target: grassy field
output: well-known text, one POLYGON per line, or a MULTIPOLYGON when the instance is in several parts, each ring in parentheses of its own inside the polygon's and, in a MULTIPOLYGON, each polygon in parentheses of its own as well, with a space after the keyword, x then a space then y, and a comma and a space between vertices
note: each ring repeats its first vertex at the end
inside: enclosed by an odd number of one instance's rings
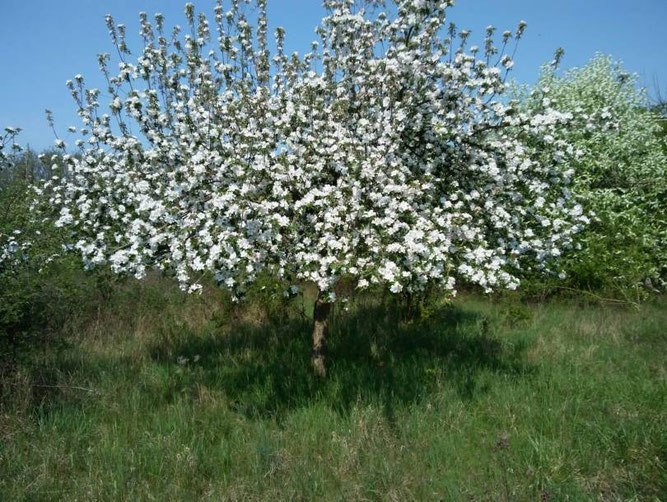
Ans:
POLYGON ((290 309, 255 301, 234 309, 217 292, 189 298, 157 281, 120 288, 96 312, 72 317, 63 331, 72 333, 64 343, 56 338, 24 361, 4 383, 5 399, 0 415, 0 501, 15 501, 384 500, 505 501, 660 501, 667 491, 666 351, 667 347, 667 302, 657 299, 638 310, 563 301, 531 305, 464 294, 451 304, 432 305, 419 320, 405 321, 403 310, 389 300, 367 297, 347 304, 335 313, 330 342, 329 376, 324 382, 312 377, 309 365, 309 320, 297 304, 290 309))

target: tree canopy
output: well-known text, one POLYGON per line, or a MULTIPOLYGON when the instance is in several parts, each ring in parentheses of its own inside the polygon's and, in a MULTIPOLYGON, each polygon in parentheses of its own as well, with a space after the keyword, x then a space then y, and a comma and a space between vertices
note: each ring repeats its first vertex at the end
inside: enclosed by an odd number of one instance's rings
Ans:
POLYGON ((394 292, 421 290, 431 282, 453 291, 457 280, 478 284, 487 290, 517 286, 523 269, 544 269, 572 243, 572 235, 588 220, 567 189, 573 172, 568 163, 577 151, 554 132, 572 119, 572 113, 560 113, 546 103, 527 113, 505 98, 506 78, 514 63, 509 53, 524 33, 525 23, 502 34, 500 48, 494 44, 494 28, 488 27, 484 47, 469 46, 469 32, 446 22, 452 0, 397 1, 384 10, 380 2, 324 1, 328 13, 317 30, 319 39, 305 55, 283 53, 284 30, 275 30, 275 51, 271 54, 267 33, 266 0, 232 2, 216 4, 214 35, 206 17, 188 4, 185 9, 189 30, 166 32, 163 16, 140 14, 144 51, 132 61, 123 26, 106 19, 119 59, 119 73, 112 73, 109 54, 99 55, 100 66, 108 81, 109 113, 103 113, 98 89, 87 89, 80 74, 68 83, 82 119, 77 155, 65 155, 61 173, 42 188, 51 206, 59 208, 58 225, 69 227, 87 266, 109 263, 115 272, 143 276, 150 267, 173 271, 184 286, 196 291, 199 277, 211 273, 220 284, 238 294, 265 269, 291 283, 314 282, 327 302, 334 300, 334 286, 343 277, 353 277, 359 289, 381 284, 394 292))

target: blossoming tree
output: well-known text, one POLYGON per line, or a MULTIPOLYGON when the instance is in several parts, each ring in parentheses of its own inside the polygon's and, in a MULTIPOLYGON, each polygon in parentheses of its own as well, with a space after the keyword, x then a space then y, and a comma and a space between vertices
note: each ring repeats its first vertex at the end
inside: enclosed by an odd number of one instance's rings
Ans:
POLYGON ((142 54, 131 62, 123 25, 106 20, 119 57, 119 73, 111 73, 108 53, 98 57, 108 83, 109 113, 101 113, 100 90, 86 88, 80 75, 68 83, 83 122, 78 155, 67 155, 61 176, 44 185, 43 193, 59 211, 58 225, 72 227, 76 248, 89 266, 108 263, 115 272, 142 276, 150 266, 173 271, 185 289, 198 290, 200 277, 210 273, 221 286, 239 293, 264 270, 294 284, 314 283, 319 291, 314 309, 313 362, 316 373, 323 375, 327 317, 341 277, 353 278, 359 289, 384 286, 395 293, 419 291, 432 282, 454 293, 457 280, 481 285, 485 290, 517 286, 523 268, 543 268, 569 244, 582 219, 581 209, 572 202, 565 187, 571 174, 566 162, 573 149, 548 135, 571 117, 545 107, 528 115, 503 98, 506 77, 514 62, 506 52, 520 39, 526 24, 503 34, 500 49, 493 44, 494 28, 488 27, 484 48, 468 47, 469 33, 446 23, 451 0, 395 0, 386 10, 382 1, 324 0, 328 13, 317 30, 319 40, 305 56, 283 52, 284 30, 275 30, 275 53, 269 51, 266 0, 255 0, 252 11, 244 8, 252 0, 217 1, 214 37, 206 17, 186 4, 189 32, 166 34, 161 14, 151 22, 141 13, 142 54))

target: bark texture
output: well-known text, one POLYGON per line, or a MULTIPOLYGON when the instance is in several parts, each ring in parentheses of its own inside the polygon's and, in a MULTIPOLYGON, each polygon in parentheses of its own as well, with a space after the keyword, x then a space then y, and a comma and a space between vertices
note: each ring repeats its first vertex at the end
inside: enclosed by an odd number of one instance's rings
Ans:
POLYGON ((316 375, 320 377, 326 377, 326 372, 325 358, 326 354, 326 338, 328 329, 328 319, 331 309, 331 303, 324 301, 324 296, 320 291, 314 306, 314 313, 313 317, 314 321, 313 328, 313 344, 311 358, 313 369, 316 375))

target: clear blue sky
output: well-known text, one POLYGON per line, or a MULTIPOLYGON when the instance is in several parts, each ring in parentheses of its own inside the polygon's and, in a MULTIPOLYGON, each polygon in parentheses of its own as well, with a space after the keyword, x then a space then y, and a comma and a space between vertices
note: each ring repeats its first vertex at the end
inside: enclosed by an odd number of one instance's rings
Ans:
MULTIPOLYGON (((184 0, 0 0, 0 127, 10 125, 22 127, 21 142, 39 150, 53 144, 53 136, 45 123, 44 108, 52 108, 60 133, 70 125, 80 126, 65 81, 80 72, 91 86, 104 88, 97 66, 96 53, 112 51, 104 21, 104 15, 111 12, 117 23, 125 23, 134 42, 139 28, 137 12, 164 13, 167 26, 185 23, 183 12, 184 0)), ((449 15, 458 25, 472 30, 473 43, 481 43, 485 26, 492 24, 500 30, 513 29, 520 20, 528 21, 528 30, 516 58, 514 77, 521 82, 534 82, 540 65, 549 60, 557 47, 562 46, 566 51, 563 67, 581 66, 597 52, 609 54, 623 61, 627 70, 638 73, 641 81, 650 89, 656 77, 661 84, 663 93, 667 92, 667 0, 494 0, 459 0, 449 15)), ((288 50, 307 51, 322 13, 319 0, 268 0, 271 30, 278 25, 287 28, 288 50)), ((197 9, 211 15, 215 0, 195 0, 197 9)), ((136 53, 141 47, 139 43, 131 43, 136 53)))

